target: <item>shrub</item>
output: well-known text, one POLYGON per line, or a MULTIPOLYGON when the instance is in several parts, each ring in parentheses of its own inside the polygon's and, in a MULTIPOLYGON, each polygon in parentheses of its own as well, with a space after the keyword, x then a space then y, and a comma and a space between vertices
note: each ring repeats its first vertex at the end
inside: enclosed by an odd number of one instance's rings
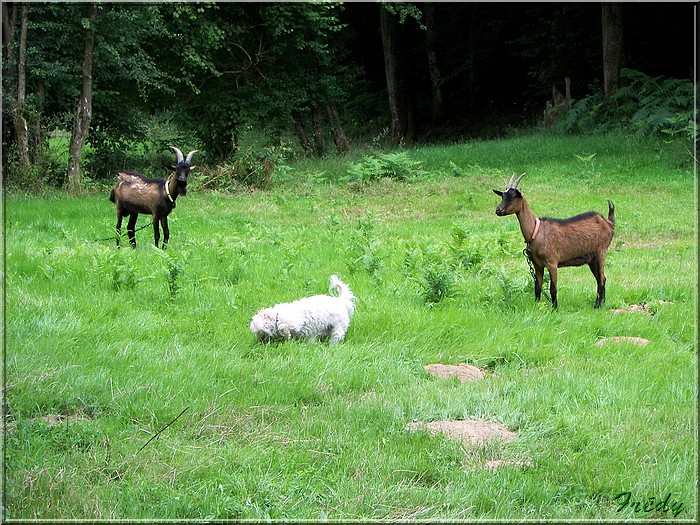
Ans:
POLYGON ((694 124, 694 90, 692 81, 659 77, 650 77, 640 72, 628 69, 624 69, 621 73, 622 78, 628 80, 629 84, 621 88, 611 97, 611 101, 618 104, 632 114, 629 118, 629 122, 638 137, 663 134, 673 137, 681 137, 693 142, 697 136, 694 124))
POLYGON ((360 270, 364 270, 377 280, 379 279, 379 272, 384 268, 384 264, 382 256, 380 252, 381 241, 377 239, 374 233, 374 224, 371 218, 358 221, 358 226, 351 236, 348 245, 348 254, 350 258, 347 263, 350 273, 355 273, 360 270))
POLYGON ((166 270, 166 279, 168 286, 169 295, 171 299, 175 298, 181 287, 180 282, 178 282, 178 278, 182 275, 185 266, 184 261, 179 260, 175 257, 172 257, 165 252, 157 252, 165 261, 167 269, 166 270))
POLYGON ((231 191, 241 184, 258 189, 268 189, 271 184, 273 172, 285 169, 285 161, 292 157, 293 149, 285 144, 280 146, 268 146, 257 149, 249 149, 236 155, 233 162, 220 165, 216 170, 203 170, 198 180, 202 187, 209 189, 215 189, 231 191))
POLYGON ((465 283, 478 277, 487 260, 489 252, 493 252, 495 241, 482 235, 474 234, 458 226, 453 226, 450 241, 417 245, 408 248, 403 261, 403 271, 405 276, 416 285, 420 297, 428 304, 434 304, 455 296, 464 291, 465 283))
POLYGON ((428 266, 423 272, 422 279, 418 281, 421 296, 426 303, 430 304, 434 304, 455 295, 456 291, 456 274, 454 269, 449 266, 428 266))
POLYGON ((66 170, 57 159, 53 157, 47 149, 42 145, 40 150, 31 164, 26 168, 21 166, 18 157, 18 153, 16 148, 11 148, 6 154, 7 165, 5 174, 7 187, 23 191, 38 192, 46 188, 59 188, 64 185, 66 177, 66 170))
POLYGON ((604 99, 600 87, 595 87, 591 95, 575 101, 564 112, 562 107, 553 107, 552 112, 558 112, 559 117, 553 129, 567 132, 584 133, 604 132, 617 128, 627 129, 634 132, 636 137, 652 136, 678 138, 692 143, 698 138, 694 120, 694 89, 691 81, 687 80, 648 76, 643 73, 629 69, 622 69, 620 82, 625 84, 608 99, 604 99))
POLYGON ((389 178, 400 181, 410 181, 414 180, 423 173, 420 167, 421 162, 411 159, 406 151, 402 151, 390 153, 383 153, 364 156, 363 160, 358 163, 352 163, 348 169, 349 176, 350 181, 357 181, 365 184, 381 178, 389 178))
POLYGON ((448 247, 453 259, 461 266, 466 269, 472 269, 480 267, 484 260, 485 256, 486 245, 483 241, 483 239, 470 237, 467 231, 459 227, 455 226, 452 232, 452 242, 448 247))

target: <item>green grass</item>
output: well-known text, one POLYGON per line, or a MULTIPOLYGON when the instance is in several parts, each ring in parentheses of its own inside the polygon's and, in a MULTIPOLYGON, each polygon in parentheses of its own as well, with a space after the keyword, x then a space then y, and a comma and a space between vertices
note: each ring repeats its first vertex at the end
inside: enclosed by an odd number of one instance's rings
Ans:
POLYGON ((285 167, 270 191, 230 194, 197 192, 196 180, 171 217, 171 242, 166 252, 153 248, 151 227, 137 233, 138 250, 113 247, 114 210, 105 192, 83 197, 6 195, 5 239, 6 517, 18 519, 509 519, 572 519, 667 518, 670 512, 618 511, 617 494, 630 490, 634 502, 667 497, 684 504, 679 518, 697 518, 697 350, 696 208, 693 173, 667 145, 614 137, 533 137, 406 150, 423 173, 411 183, 382 179, 366 184, 331 182, 347 176, 348 165, 363 158, 300 161, 285 167), (594 311, 595 282, 587 267, 560 271, 558 312, 545 301, 536 305, 516 218, 495 216, 498 190, 515 171, 528 173, 521 186, 536 214, 563 217, 591 209, 607 213, 606 198, 617 204, 617 227, 608 258, 607 304, 594 311), (345 341, 337 346, 300 342, 260 345, 248 330, 250 318, 259 308, 325 291, 332 272, 346 280, 360 300, 345 341), (516 441, 475 446, 405 430, 408 422, 472 417, 501 422, 520 433, 516 441), (472 363, 490 370, 486 379, 466 385, 430 377, 421 367, 433 363, 472 363), (632 335, 650 340, 646 347, 623 343, 595 346, 601 338, 632 335), (530 467, 481 468, 490 459, 528 462, 530 467), (613 314, 611 310, 643 303, 655 314, 613 314), (41 418, 51 415, 68 416, 56 426, 41 418))

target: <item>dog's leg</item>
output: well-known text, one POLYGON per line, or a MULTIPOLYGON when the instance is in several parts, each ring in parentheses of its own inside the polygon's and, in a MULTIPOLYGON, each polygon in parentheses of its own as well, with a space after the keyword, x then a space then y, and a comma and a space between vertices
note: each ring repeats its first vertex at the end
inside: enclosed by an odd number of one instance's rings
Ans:
POLYGON ((333 344, 342 341, 348 328, 348 324, 344 322, 340 322, 334 326, 331 331, 329 339, 329 344, 333 344))

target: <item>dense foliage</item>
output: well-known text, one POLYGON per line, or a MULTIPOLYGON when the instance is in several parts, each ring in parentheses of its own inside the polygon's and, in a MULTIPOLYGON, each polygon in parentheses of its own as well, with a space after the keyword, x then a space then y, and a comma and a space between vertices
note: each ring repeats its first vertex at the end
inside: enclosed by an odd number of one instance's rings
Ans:
MULTIPOLYGON (((84 177, 111 178, 116 168, 143 169, 159 175, 170 160, 167 145, 174 143, 201 150, 200 162, 210 166, 242 162, 240 156, 264 156, 263 148, 286 148, 293 140, 296 154, 320 156, 364 143, 449 140, 500 136, 512 128, 541 126, 546 101, 567 76, 571 78, 573 99, 559 115, 554 129, 588 132, 615 127, 693 141, 692 86, 693 49, 692 4, 641 4, 624 12, 626 82, 612 100, 603 100, 599 4, 526 4, 518 6, 472 3, 437 4, 315 3, 200 3, 167 4, 98 3, 95 22, 89 23, 86 4, 30 3, 23 11, 18 4, 3 4, 3 175, 10 184, 32 188, 38 184, 63 185, 65 176, 65 137, 71 128, 80 91, 84 33, 94 30, 93 102, 84 177), (26 161, 18 151, 17 120, 23 117, 29 136, 26 161), (391 127, 393 111, 398 111, 408 127, 397 134, 391 127)), ((249 169, 240 179, 251 180, 249 169)))

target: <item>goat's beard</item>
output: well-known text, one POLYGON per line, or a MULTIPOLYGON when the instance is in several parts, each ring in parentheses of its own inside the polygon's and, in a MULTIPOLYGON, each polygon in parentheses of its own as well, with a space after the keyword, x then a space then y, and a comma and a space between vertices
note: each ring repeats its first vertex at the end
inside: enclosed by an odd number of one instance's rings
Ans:
POLYGON ((179 195, 186 196, 187 190, 187 186, 186 182, 178 182, 177 187, 177 191, 179 195))

